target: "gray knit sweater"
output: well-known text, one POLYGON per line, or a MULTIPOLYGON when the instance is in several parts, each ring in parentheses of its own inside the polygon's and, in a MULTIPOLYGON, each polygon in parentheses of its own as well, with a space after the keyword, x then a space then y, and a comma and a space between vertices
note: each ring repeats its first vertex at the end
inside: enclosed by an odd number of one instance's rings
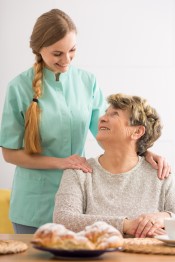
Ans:
POLYGON ((104 221, 112 225, 118 229, 123 233, 123 222, 124 218, 135 218, 139 215, 146 213, 151 213, 165 211, 169 211, 175 213, 175 184, 174 175, 170 175, 166 180, 159 180, 157 177, 157 171, 151 167, 151 165, 142 157, 134 168, 128 172, 119 174, 112 174, 104 169, 99 163, 97 158, 87 160, 93 169, 93 173, 84 173, 80 170, 68 169, 64 171, 60 187, 56 195, 55 202, 55 207, 53 217, 53 222, 63 224, 69 229, 76 232, 84 229, 85 225, 89 225, 97 221, 104 221))

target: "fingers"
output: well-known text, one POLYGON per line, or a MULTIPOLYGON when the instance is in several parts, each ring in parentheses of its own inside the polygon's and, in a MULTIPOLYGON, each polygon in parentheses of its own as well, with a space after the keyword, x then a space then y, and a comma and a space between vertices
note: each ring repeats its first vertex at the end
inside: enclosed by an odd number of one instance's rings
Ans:
POLYGON ((158 170, 158 174, 157 174, 159 179, 162 179, 160 180, 167 178, 171 172, 171 168, 170 165, 169 165, 164 157, 151 153, 153 152, 147 151, 146 156, 145 154, 146 159, 152 166, 154 168, 158 170))
POLYGON ((158 162, 159 162, 161 157, 158 156, 149 151, 147 151, 145 156, 146 160, 147 161, 149 161, 147 162, 151 164, 151 165, 154 169, 158 169, 158 162))
POLYGON ((161 157, 159 157, 157 156, 156 162, 155 162, 157 166, 156 170, 157 168, 158 170, 158 178, 162 180, 168 177, 171 172, 171 167, 168 163, 165 158, 161 157))
POLYGON ((65 168, 68 168, 79 169, 86 173, 90 172, 91 174, 92 170, 92 169, 86 160, 86 158, 84 157, 82 157, 78 155, 73 155, 67 158, 67 166, 69 166, 65 168))
POLYGON ((153 236, 157 234, 162 234, 160 233, 165 231, 161 228, 160 223, 155 221, 156 222, 152 222, 151 221, 152 225, 150 229, 147 233, 146 236, 153 236))
POLYGON ((160 234, 165 234, 165 230, 163 230, 164 224, 164 220, 167 215, 166 212, 156 212, 158 213, 147 214, 143 214, 138 217, 135 221, 136 221, 136 229, 134 233, 135 237, 142 238, 147 237, 151 237, 160 234))
POLYGON ((141 223, 139 223, 135 233, 135 237, 139 238, 146 237, 147 233, 149 232, 152 227, 154 227, 154 223, 152 221, 147 219, 144 219, 139 222, 141 223))
POLYGON ((92 173, 92 168, 89 168, 91 167, 84 165, 86 164, 72 164, 70 168, 69 166, 69 168, 82 170, 83 172, 87 173, 89 173, 87 172, 92 173))
POLYGON ((158 167, 158 176, 160 179, 164 179, 168 177, 171 172, 171 166, 167 163, 165 159, 164 158, 162 165, 161 163, 158 167))
POLYGON ((156 228, 154 232, 148 232, 148 236, 150 237, 153 237, 157 235, 165 235, 166 233, 166 231, 165 230, 161 228, 157 228, 157 230, 156 228))
POLYGON ((142 238, 146 237, 147 236, 153 236, 157 234, 165 234, 165 232, 162 228, 160 221, 152 219, 148 219, 146 218, 142 220, 141 220, 139 224, 138 225, 137 229, 135 233, 135 237, 142 238))
POLYGON ((165 230, 161 228, 159 222, 147 221, 149 222, 142 224, 144 223, 139 223, 141 224, 140 227, 137 228, 137 232, 135 233, 135 237, 141 238, 148 237, 152 237, 158 235, 162 235, 166 234, 165 230))

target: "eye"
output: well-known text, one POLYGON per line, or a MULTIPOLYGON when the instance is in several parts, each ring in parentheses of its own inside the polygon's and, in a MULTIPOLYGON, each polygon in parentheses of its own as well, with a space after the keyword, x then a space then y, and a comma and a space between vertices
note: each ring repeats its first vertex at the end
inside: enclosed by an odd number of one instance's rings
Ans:
POLYGON ((56 57, 57 57, 61 56, 61 53, 54 53, 53 56, 56 57))
POLYGON ((71 52, 75 52, 76 50, 76 48, 74 48, 69 51, 71 52))
POLYGON ((114 113, 113 111, 111 115, 114 116, 119 116, 118 112, 116 111, 114 111, 114 113))

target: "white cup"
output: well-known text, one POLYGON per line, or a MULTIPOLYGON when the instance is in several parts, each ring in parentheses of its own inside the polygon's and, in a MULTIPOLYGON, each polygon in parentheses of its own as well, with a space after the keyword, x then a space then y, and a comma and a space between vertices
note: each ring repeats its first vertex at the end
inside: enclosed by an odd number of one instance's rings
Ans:
POLYGON ((165 230, 169 238, 169 239, 174 240, 175 240, 175 218, 168 218, 164 220, 165 230))

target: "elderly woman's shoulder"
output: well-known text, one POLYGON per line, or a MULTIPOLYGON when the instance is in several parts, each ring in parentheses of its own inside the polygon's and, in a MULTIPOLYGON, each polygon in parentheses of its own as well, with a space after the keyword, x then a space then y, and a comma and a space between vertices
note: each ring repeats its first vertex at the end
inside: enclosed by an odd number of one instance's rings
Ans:
POLYGON ((152 180, 153 179, 154 181, 154 178, 157 178, 157 169, 153 168, 151 164, 146 161, 145 157, 140 157, 138 165, 138 170, 142 177, 143 175, 143 178, 148 179, 148 178, 152 180))
POLYGON ((161 179, 158 179, 157 175, 158 174, 158 170, 152 167, 151 164, 146 161, 144 157, 142 157, 142 163, 141 167, 147 174, 147 175, 151 174, 149 175, 154 178, 156 180, 161 181, 161 183, 172 183, 172 181, 175 185, 175 173, 170 173, 168 177, 164 179, 160 180, 161 179))
POLYGON ((88 164, 93 168, 94 167, 98 167, 100 165, 98 161, 99 156, 96 157, 87 159, 88 164))

